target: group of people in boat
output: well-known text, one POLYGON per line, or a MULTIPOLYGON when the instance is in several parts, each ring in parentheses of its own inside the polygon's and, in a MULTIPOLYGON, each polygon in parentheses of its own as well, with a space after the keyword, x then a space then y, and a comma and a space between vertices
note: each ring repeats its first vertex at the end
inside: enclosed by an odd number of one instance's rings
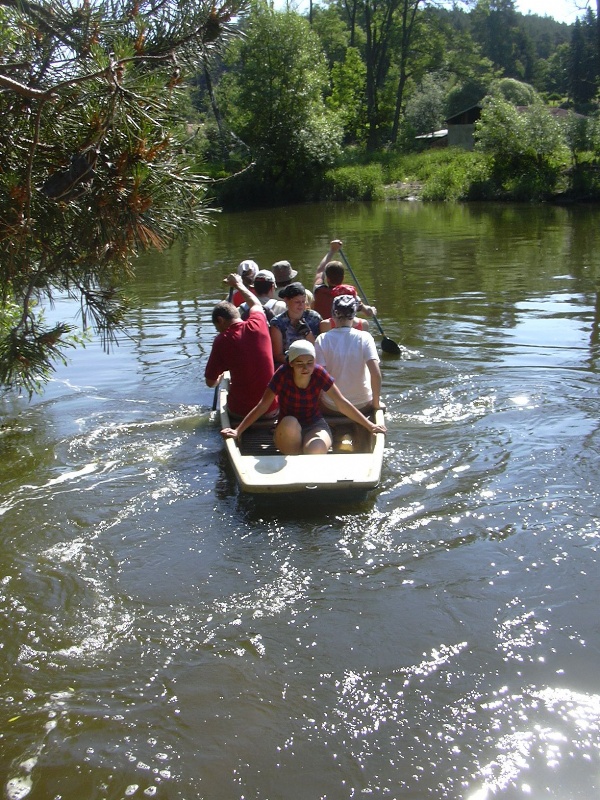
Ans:
POLYGON ((212 388, 220 382, 226 370, 231 376, 228 400, 229 419, 237 425, 220 431, 224 437, 238 437, 259 418, 274 418, 274 445, 285 455, 328 453, 334 436, 323 414, 341 414, 358 423, 373 434, 387 431, 385 426, 373 423, 366 415, 381 407, 381 375, 377 350, 366 321, 356 316, 358 312, 372 317, 377 310, 361 302, 354 286, 345 283, 345 266, 335 258, 343 244, 335 238, 317 268, 312 293, 296 280, 298 273, 287 260, 276 262, 270 270, 261 270, 253 260, 242 261, 236 272, 224 278, 230 289, 228 299, 218 303, 212 311, 212 321, 218 332, 205 368, 205 381, 212 388))

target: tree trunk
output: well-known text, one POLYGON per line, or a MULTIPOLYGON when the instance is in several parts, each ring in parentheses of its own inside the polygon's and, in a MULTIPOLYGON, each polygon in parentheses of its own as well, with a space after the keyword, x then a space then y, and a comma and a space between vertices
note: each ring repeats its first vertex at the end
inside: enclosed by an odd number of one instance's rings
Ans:
POLYGON ((420 0, 416 0, 411 6, 410 0, 404 0, 402 12, 402 28, 400 64, 400 74, 398 83, 391 139, 392 145, 397 142, 399 130, 399 123, 403 105, 404 95, 404 90, 408 77, 408 70, 409 50, 414 28, 416 16, 420 0))
POLYGON ((207 90, 210 100, 211 106, 217 125, 219 132, 219 140, 221 148, 221 157, 225 163, 228 158, 228 149, 226 138, 226 134, 221 113, 215 95, 212 80, 207 62, 203 58, 203 67, 207 90))

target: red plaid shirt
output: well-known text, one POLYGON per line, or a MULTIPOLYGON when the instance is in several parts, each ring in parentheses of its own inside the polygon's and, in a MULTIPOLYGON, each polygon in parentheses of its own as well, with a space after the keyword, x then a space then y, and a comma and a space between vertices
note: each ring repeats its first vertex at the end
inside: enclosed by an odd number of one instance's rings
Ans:
POLYGON ((328 391, 334 383, 333 379, 323 367, 316 363, 307 388, 300 388, 294 384, 292 367, 287 363, 278 368, 268 386, 278 397, 280 412, 279 417, 290 416, 296 417, 303 427, 311 425, 323 418, 319 403, 320 391, 328 391))

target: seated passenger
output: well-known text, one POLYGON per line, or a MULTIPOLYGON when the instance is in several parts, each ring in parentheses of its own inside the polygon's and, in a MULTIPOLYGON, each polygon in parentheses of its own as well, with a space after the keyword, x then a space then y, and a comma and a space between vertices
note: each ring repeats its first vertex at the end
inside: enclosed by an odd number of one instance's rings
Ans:
POLYGON ((286 311, 271 320, 270 326, 274 360, 276 366, 286 362, 285 354, 292 343, 298 339, 305 339, 313 343, 319 334, 320 315, 306 307, 306 290, 300 282, 293 282, 279 291, 279 296, 286 302, 286 311))
POLYGON ((358 310, 368 316, 376 315, 376 309, 363 303, 358 296, 354 286, 344 283, 345 275, 345 268, 342 262, 332 259, 342 246, 342 240, 333 240, 330 244, 330 249, 321 261, 315 274, 314 291, 315 300, 313 307, 325 320, 330 318, 333 299, 341 295, 350 295, 356 298, 358 305, 358 310))
POLYGON ((289 347, 287 363, 278 368, 259 402, 239 424, 236 428, 225 428, 221 432, 225 438, 236 438, 268 409, 276 397, 279 403, 280 413, 274 436, 274 443, 278 450, 285 455, 311 454, 315 455, 327 453, 332 443, 332 433, 322 414, 319 399, 322 391, 338 411, 364 427, 371 433, 386 433, 385 425, 377 425, 370 421, 343 396, 326 370, 315 363, 315 350, 313 344, 305 340, 297 340, 289 347))
MULTIPOLYGON (((323 319, 320 324, 320 333, 324 333, 336 327, 336 323, 335 318, 332 316, 327 319, 323 319)), ((361 331, 369 331, 369 322, 355 316, 352 322, 353 327, 361 331)))
MULTIPOLYGON (((253 291, 263 306, 268 322, 275 316, 286 311, 286 303, 282 300, 278 300, 275 296, 276 281, 272 272, 268 270, 259 270, 255 277, 253 291)), ((244 320, 248 318, 249 306, 246 301, 239 306, 241 315, 244 320)))
POLYGON ((298 273, 297 271, 292 269, 290 262, 286 260, 278 261, 273 264, 271 269, 275 277, 277 290, 283 288, 293 282, 298 273))
MULTIPOLYGON (((254 281, 259 269, 255 261, 251 260, 244 260, 238 265, 237 272, 241 277, 244 285, 249 289, 253 290, 254 281)), ((244 296, 240 291, 235 289, 236 288, 231 286, 227 300, 237 307, 239 307, 244 301, 244 296)))
MULTIPOLYGON (((380 409, 381 376, 378 353, 373 337, 369 333, 355 329, 352 325, 356 311, 356 299, 349 295, 343 295, 333 300, 332 316, 335 321, 335 328, 318 336, 315 345, 317 363, 322 365, 331 374, 343 395, 360 410, 367 413, 373 409, 380 409)), ((335 405, 328 396, 324 395, 321 400, 327 413, 335 410, 335 405)))
MULTIPOLYGON (((260 399, 274 372, 274 366, 271 341, 268 325, 262 305, 244 284, 240 276, 232 273, 226 279, 230 286, 238 290, 246 299, 250 307, 248 321, 242 321, 239 310, 230 302, 222 301, 215 306, 212 313, 212 320, 218 332, 213 344, 205 369, 205 379, 208 386, 213 387, 220 383, 223 373, 228 370, 231 375, 228 405, 231 414, 238 417, 243 417, 253 408, 260 399)), ((265 413, 275 416, 278 404, 274 403, 265 409, 265 413)))

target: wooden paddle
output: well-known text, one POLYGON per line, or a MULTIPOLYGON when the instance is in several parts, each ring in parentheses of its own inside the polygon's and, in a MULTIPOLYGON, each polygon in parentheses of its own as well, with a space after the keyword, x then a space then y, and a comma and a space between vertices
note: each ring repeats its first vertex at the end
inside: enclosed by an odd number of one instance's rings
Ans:
MULTIPOLYGON (((385 336, 383 329, 379 321, 375 315, 372 317, 382 337, 381 346, 382 351, 389 354, 397 355, 401 353, 401 349, 399 345, 391 339, 385 336)), ((340 247, 339 252, 349 271, 365 303, 369 304, 366 296, 350 264, 341 248, 340 247)))

